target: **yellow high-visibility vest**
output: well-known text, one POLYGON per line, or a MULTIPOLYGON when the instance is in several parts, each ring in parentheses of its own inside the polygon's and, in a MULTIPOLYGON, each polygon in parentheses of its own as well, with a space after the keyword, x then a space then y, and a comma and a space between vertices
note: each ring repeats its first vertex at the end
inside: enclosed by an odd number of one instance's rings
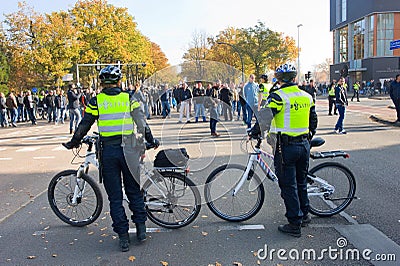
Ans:
POLYGON ((262 85, 262 90, 260 87, 259 93, 263 94, 262 95, 262 100, 266 101, 269 95, 269 92, 272 87, 272 84, 268 83, 264 83, 260 84, 262 85))
POLYGON ((89 113, 95 116, 99 116, 97 122, 100 136, 107 137, 122 135, 129 135, 134 133, 134 129, 133 120, 130 113, 133 110, 140 107, 140 103, 134 100, 135 101, 130 102, 130 97, 129 93, 123 92, 116 95, 108 95, 104 93, 97 94, 97 106, 93 106, 90 104, 87 106, 85 112, 89 113))
POLYGON ((280 89, 274 92, 279 95, 282 101, 276 101, 273 97, 267 107, 278 109, 278 113, 274 117, 271 124, 270 133, 276 133, 280 132, 286 135, 295 137, 309 133, 309 119, 310 109, 314 104, 312 97, 307 93, 301 90, 295 85, 280 89))

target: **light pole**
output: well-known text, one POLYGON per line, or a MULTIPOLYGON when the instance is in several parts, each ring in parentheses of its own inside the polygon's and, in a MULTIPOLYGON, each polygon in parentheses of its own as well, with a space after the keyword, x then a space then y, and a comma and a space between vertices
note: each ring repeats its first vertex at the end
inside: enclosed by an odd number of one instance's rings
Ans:
POLYGON ((299 39, 300 35, 299 32, 300 32, 299 30, 301 26, 303 26, 302 24, 298 24, 297 26, 298 32, 298 68, 297 66, 298 70, 297 68, 298 72, 298 82, 300 82, 300 56, 300 37, 299 39))
POLYGON ((242 56, 240 52, 236 46, 232 44, 224 42, 217 42, 217 44, 224 44, 229 46, 233 48, 238 54, 241 62, 242 82, 244 85, 244 65, 242 56))

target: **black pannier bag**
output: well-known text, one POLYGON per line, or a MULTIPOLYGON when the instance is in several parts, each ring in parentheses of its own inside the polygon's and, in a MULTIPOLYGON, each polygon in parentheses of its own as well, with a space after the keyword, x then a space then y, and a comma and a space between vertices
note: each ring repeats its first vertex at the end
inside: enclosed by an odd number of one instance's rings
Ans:
POLYGON ((189 156, 185 148, 180 148, 178 149, 167 149, 159 151, 156 156, 154 162, 154 167, 163 168, 163 167, 167 168, 174 167, 185 167, 189 159, 189 156))

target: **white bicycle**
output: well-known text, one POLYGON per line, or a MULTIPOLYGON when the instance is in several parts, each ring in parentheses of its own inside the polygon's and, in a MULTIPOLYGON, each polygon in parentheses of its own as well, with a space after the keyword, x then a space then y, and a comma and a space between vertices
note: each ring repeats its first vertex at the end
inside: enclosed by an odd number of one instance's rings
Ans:
MULTIPOLYGON (((200 212, 201 204, 201 199, 199 191, 193 182, 187 177, 188 169, 185 163, 178 167, 173 165, 170 167, 155 167, 149 170, 145 167, 143 154, 140 163, 142 176, 146 178, 142 190, 148 217, 152 222, 163 227, 173 229, 182 227, 187 225, 194 221, 200 212)), ((93 151, 99 138, 97 133, 90 136, 85 136, 81 142, 87 145, 86 156, 79 155, 80 147, 73 151, 75 155, 72 162, 78 157, 84 159, 77 170, 66 170, 57 174, 52 178, 48 187, 48 200, 52 210, 63 222, 75 226, 84 226, 92 223, 100 216, 103 206, 103 200, 101 191, 96 181, 88 175, 89 166, 92 165, 98 168, 99 166, 96 149, 93 151)), ((147 144, 146 149, 154 148, 147 144)), ((125 195, 124 200, 129 201, 125 195)))
MULTIPOLYGON (((249 153, 249 157, 247 166, 236 164, 226 164, 219 167, 210 173, 206 181, 204 191, 206 201, 208 206, 213 213, 220 218, 229 221, 238 222, 248 220, 257 214, 260 210, 264 202, 265 192, 262 179, 256 173, 256 166, 258 165, 267 178, 277 183, 277 177, 266 161, 273 161, 274 156, 264 151, 260 147, 262 139, 258 138, 256 146, 252 146, 253 151, 249 153)), ((307 188, 310 207, 309 211, 313 214, 322 217, 328 217, 339 213, 345 209, 352 201, 355 197, 356 184, 354 176, 350 169, 340 163, 334 162, 323 162, 310 169, 307 174, 307 188)), ((343 151, 327 151, 325 152, 312 152, 310 155, 311 159, 319 159, 340 157, 349 158, 349 154, 343 151)), ((326 142, 321 138, 316 138, 311 141, 310 147, 315 147, 323 145, 326 142)))

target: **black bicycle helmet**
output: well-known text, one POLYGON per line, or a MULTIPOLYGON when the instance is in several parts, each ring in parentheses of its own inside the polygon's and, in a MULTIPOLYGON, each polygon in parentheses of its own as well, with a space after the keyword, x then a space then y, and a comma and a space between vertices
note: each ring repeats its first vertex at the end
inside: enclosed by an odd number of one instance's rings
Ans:
POLYGON ((297 75, 297 71, 295 67, 293 65, 289 64, 283 64, 277 68, 275 72, 275 76, 279 81, 288 82, 292 81, 297 75))
POLYGON ((121 78, 122 80, 122 74, 121 70, 118 67, 110 65, 102 69, 99 74, 99 78, 101 82, 101 83, 108 84, 117 83, 121 78))
POLYGON ((263 79, 264 79, 265 82, 269 81, 268 80, 268 76, 265 74, 263 74, 258 78, 263 79))

